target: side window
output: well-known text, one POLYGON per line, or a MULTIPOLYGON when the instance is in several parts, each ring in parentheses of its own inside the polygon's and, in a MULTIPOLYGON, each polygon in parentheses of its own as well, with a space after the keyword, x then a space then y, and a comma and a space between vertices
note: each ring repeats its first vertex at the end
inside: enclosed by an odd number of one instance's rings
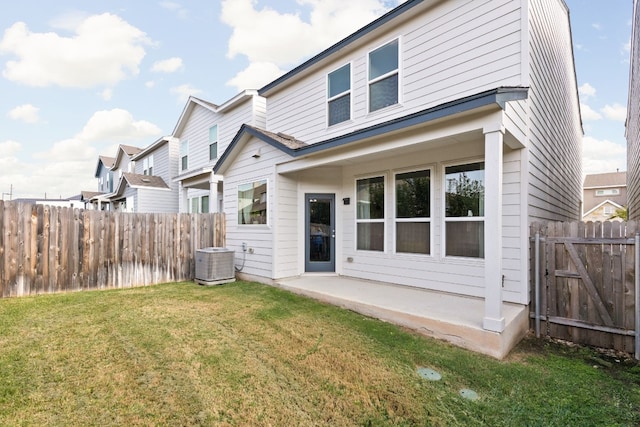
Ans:
POLYGON ((154 165, 153 154, 143 159, 143 175, 153 175, 153 167, 154 165))
POLYGON ((200 212, 203 213, 209 213, 209 196, 202 196, 201 201, 201 208, 200 212))
POLYGON ((384 203, 385 191, 384 176, 356 180, 357 216, 356 215, 357 231, 357 250, 384 251, 385 232, 384 215, 385 210, 384 203))
POLYGON ((446 256, 484 258, 484 214, 485 170, 484 162, 478 162, 446 167, 444 187, 445 193, 445 238, 446 256))
POLYGON ((430 213, 431 193, 431 171, 427 170, 395 174, 395 226, 396 252, 404 253, 430 254, 430 227, 431 217, 430 213))
POLYGON ((209 128, 209 160, 217 159, 218 155, 218 127, 219 126, 215 125, 209 128))
POLYGON ((188 141, 184 141, 182 142, 181 143, 180 150, 181 170, 183 171, 188 169, 188 158, 189 146, 188 141))
POLYGON ((397 39, 369 53, 369 72, 368 76, 369 88, 369 111, 373 112, 399 102, 399 43, 397 39))
POLYGON ((329 126, 349 120, 351 111, 351 66, 348 64, 328 74, 328 79, 327 83, 328 91, 327 95, 328 101, 328 124, 329 126))
POLYGON ((267 179, 249 183, 238 185, 238 224, 267 224, 267 179))

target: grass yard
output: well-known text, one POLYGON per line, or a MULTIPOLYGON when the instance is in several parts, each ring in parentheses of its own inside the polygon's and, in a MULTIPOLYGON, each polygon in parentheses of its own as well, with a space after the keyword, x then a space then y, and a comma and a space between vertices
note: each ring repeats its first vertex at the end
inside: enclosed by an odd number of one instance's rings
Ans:
POLYGON ((100 291, 0 300, 0 425, 51 426, 108 425, 349 426, 423 425, 438 426, 627 426, 640 425, 640 366, 628 360, 614 361, 584 348, 560 346, 544 341, 526 340, 503 362, 410 333, 395 326, 259 284, 240 282, 216 287, 201 287, 190 282, 114 291, 100 291), (443 377, 440 381, 429 381, 418 374, 417 368, 432 368, 443 377), (472 389, 479 397, 474 401, 460 395, 462 389, 472 389))

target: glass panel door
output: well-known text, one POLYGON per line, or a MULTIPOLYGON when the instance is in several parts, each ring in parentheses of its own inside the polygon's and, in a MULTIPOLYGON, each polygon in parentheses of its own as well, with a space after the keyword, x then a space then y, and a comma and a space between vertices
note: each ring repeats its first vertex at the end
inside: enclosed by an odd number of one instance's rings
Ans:
POLYGON ((335 198, 335 194, 307 194, 306 197, 305 256, 305 270, 308 272, 335 272, 335 227, 334 223, 335 219, 334 206, 335 198))

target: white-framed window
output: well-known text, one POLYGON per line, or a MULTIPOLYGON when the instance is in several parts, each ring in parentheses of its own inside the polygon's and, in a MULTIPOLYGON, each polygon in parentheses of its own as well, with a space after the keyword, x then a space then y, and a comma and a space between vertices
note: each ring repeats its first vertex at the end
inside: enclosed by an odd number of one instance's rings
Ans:
POLYGON ((149 156, 144 158, 143 161, 143 175, 153 175, 153 170, 154 164, 153 153, 149 156))
POLYGON ((188 163, 189 145, 188 141, 182 141, 180 147, 180 154, 181 170, 183 171, 188 169, 188 163))
POLYGON ((209 160, 217 159, 218 155, 218 127, 219 126, 215 125, 209 128, 209 160))
POLYGON ((201 199, 201 208, 200 212, 203 213, 209 213, 209 196, 202 196, 201 199))
POLYGON ((598 196, 613 196, 621 194, 619 189, 598 189, 600 190, 596 190, 595 195, 598 196))
POLYGON ((243 225, 254 224, 267 224, 268 199, 267 197, 268 191, 266 179, 238 185, 238 224, 243 225))
POLYGON ((351 119, 351 64, 347 64, 328 74, 327 81, 328 125, 331 126, 351 119))
POLYGON ((445 255, 456 257, 484 258, 484 224, 485 182, 485 165, 483 161, 445 166, 444 186, 445 208, 445 255))
POLYGON ((605 205, 604 207, 603 205, 603 214, 606 215, 613 215, 615 212, 615 210, 613 206, 609 205, 605 205))
POLYGON ((431 182, 432 172, 430 167, 422 169, 395 173, 395 252, 401 253, 424 254, 428 256, 431 252, 431 211, 432 197, 431 182))
POLYGON ((199 209, 200 199, 199 197, 192 197, 191 200, 190 213, 194 213, 195 214, 200 213, 199 209))
POLYGON ((370 52, 368 56, 368 62, 369 112, 373 112, 378 110, 399 103, 399 39, 396 39, 370 52))
POLYGON ((356 242, 356 250, 380 251, 384 253, 385 231, 385 175, 356 179, 356 242))

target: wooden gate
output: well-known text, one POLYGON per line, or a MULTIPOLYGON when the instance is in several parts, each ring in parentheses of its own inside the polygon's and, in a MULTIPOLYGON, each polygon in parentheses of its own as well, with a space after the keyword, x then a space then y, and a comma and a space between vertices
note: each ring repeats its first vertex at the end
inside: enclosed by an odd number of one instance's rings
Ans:
POLYGON ((639 262, 635 247, 639 239, 636 222, 612 222, 587 222, 533 224, 531 228, 532 242, 532 304, 536 333, 577 343, 635 353, 636 358, 640 357, 640 339, 638 339, 637 288, 636 270, 639 262))

